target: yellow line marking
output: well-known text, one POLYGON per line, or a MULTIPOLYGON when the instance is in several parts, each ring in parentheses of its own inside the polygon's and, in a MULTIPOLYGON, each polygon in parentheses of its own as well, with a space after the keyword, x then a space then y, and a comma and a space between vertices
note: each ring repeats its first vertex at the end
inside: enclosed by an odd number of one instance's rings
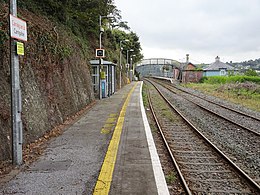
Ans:
POLYGON ((106 121, 106 123, 115 123, 116 122, 116 118, 115 117, 113 118, 108 118, 106 121))
POLYGON ((108 134, 114 129, 112 128, 116 125, 113 123, 107 123, 109 124, 105 124, 101 131, 102 134, 108 134))
POLYGON ((122 130, 123 129, 124 119, 127 107, 130 100, 131 95, 133 92, 138 83, 136 83, 129 93, 120 112, 120 114, 111 140, 102 166, 96 185, 94 190, 93 195, 108 195, 109 193, 110 187, 111 185, 114 168, 116 161, 117 153, 120 139, 122 130))
POLYGON ((106 121, 105 125, 102 127, 101 132, 103 134, 109 134, 112 130, 116 123, 116 121, 117 117, 116 119, 117 114, 110 114, 108 119, 106 121))
POLYGON ((116 124, 112 123, 108 123, 104 125, 104 128, 110 128, 114 126, 116 124))
POLYGON ((101 133, 102 134, 109 134, 111 131, 111 129, 102 128, 101 133))
POLYGON ((111 114, 108 116, 115 118, 117 117, 117 114, 111 114))

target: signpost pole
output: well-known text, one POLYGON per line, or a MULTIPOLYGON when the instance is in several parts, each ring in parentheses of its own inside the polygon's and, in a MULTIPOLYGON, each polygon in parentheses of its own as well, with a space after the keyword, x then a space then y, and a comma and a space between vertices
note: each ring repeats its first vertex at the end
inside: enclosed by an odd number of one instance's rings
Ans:
MULTIPOLYGON (((11 105, 12 137, 12 161, 14 165, 21 165, 22 163, 22 129, 21 110, 22 106, 21 101, 21 91, 20 87, 19 68, 19 59, 17 54, 16 53, 16 41, 15 39, 10 37, 10 60, 11 82, 11 105)), ((16 0, 10 0, 10 12, 13 16, 17 16, 17 4, 16 0)), ((11 19, 10 21, 10 26, 11 24, 11 19)))
POLYGON ((101 76, 103 69, 102 64, 102 60, 103 59, 99 58, 99 98, 101 101, 102 97, 102 81, 101 76))

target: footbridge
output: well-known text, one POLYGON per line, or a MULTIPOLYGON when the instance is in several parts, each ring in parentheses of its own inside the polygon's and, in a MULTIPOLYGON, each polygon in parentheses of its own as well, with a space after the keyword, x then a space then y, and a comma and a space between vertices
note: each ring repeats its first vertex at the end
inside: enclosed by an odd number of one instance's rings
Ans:
POLYGON ((170 59, 158 58, 149 58, 151 59, 146 59, 142 60, 140 64, 137 65, 135 69, 139 74, 139 78, 140 78, 148 76, 152 76, 167 77, 172 78, 173 76, 173 69, 180 66, 180 64, 178 61, 170 59))

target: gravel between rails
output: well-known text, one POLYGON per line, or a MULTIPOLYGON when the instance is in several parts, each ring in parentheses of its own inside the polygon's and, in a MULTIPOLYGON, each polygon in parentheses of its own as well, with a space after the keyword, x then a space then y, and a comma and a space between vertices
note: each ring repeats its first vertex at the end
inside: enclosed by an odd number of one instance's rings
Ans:
POLYGON ((226 101, 217 97, 211 96, 204 93, 200 91, 189 88, 186 88, 179 85, 175 85, 176 87, 181 89, 190 93, 192 93, 201 97, 201 98, 208 99, 217 103, 221 104, 225 106, 227 106, 242 112, 246 113, 246 114, 254 116, 260 119, 260 112, 255 111, 247 108, 238 104, 235 104, 231 102, 226 101))
MULTIPOLYGON (((160 160, 166 180, 169 191, 171 195, 176 195, 185 194, 181 181, 178 174, 177 173, 176 169, 173 164, 170 157, 166 147, 163 141, 157 126, 155 122, 151 111, 148 105, 146 108, 146 112, 147 116, 151 129, 153 137, 160 160)), ((150 84, 146 83, 143 85, 145 85, 149 88, 150 84)), ((145 93, 148 93, 148 88, 146 91, 145 89, 145 93)))
POLYGON ((231 121, 233 121, 251 130, 260 134, 260 121, 246 116, 240 114, 226 108, 224 108, 218 105, 213 104, 207 101, 208 98, 204 97, 203 99, 197 97, 186 93, 181 92, 177 89, 177 91, 175 87, 174 92, 175 90, 178 95, 180 93, 180 95, 186 98, 191 101, 203 106, 208 109, 225 117, 226 118, 231 119, 231 121))
POLYGON ((213 115, 201 109, 197 106, 190 102, 184 99, 178 95, 174 94, 160 85, 157 84, 158 87, 174 105, 184 113, 197 127, 201 129, 202 133, 206 135, 210 141, 211 141, 218 147, 227 155, 252 178, 257 181, 258 185, 260 182, 260 142, 259 137, 254 136, 250 133, 213 115))
POLYGON ((205 192, 220 193, 220 194, 224 192, 229 193, 235 194, 239 193, 250 194, 254 194, 258 192, 250 193, 245 185, 239 181, 235 175, 231 175, 236 171, 232 171, 224 165, 225 163, 217 157, 218 155, 211 153, 211 148, 205 147, 202 140, 198 138, 197 133, 187 131, 187 127, 178 120, 179 116, 177 117, 170 115, 171 109, 167 108, 163 106, 156 94, 152 94, 152 99, 154 99, 154 106, 158 108, 156 108, 157 114, 159 117, 159 123, 163 126, 164 132, 170 146, 174 151, 175 157, 185 176, 188 180, 189 186, 195 194, 200 193, 204 194, 205 192))

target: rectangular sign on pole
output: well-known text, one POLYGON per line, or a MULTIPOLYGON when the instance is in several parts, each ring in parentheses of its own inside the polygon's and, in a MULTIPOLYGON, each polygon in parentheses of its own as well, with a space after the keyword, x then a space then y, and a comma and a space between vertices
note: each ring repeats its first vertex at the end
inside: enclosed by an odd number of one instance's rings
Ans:
POLYGON ((96 57, 103 58, 105 57, 105 50, 103 49, 96 49, 96 57))
POLYGON ((24 55, 24 44, 21 42, 16 42, 16 45, 17 55, 24 55))
POLYGON ((26 22, 10 14, 10 33, 12 38, 24 41, 27 41, 27 26, 26 22))

